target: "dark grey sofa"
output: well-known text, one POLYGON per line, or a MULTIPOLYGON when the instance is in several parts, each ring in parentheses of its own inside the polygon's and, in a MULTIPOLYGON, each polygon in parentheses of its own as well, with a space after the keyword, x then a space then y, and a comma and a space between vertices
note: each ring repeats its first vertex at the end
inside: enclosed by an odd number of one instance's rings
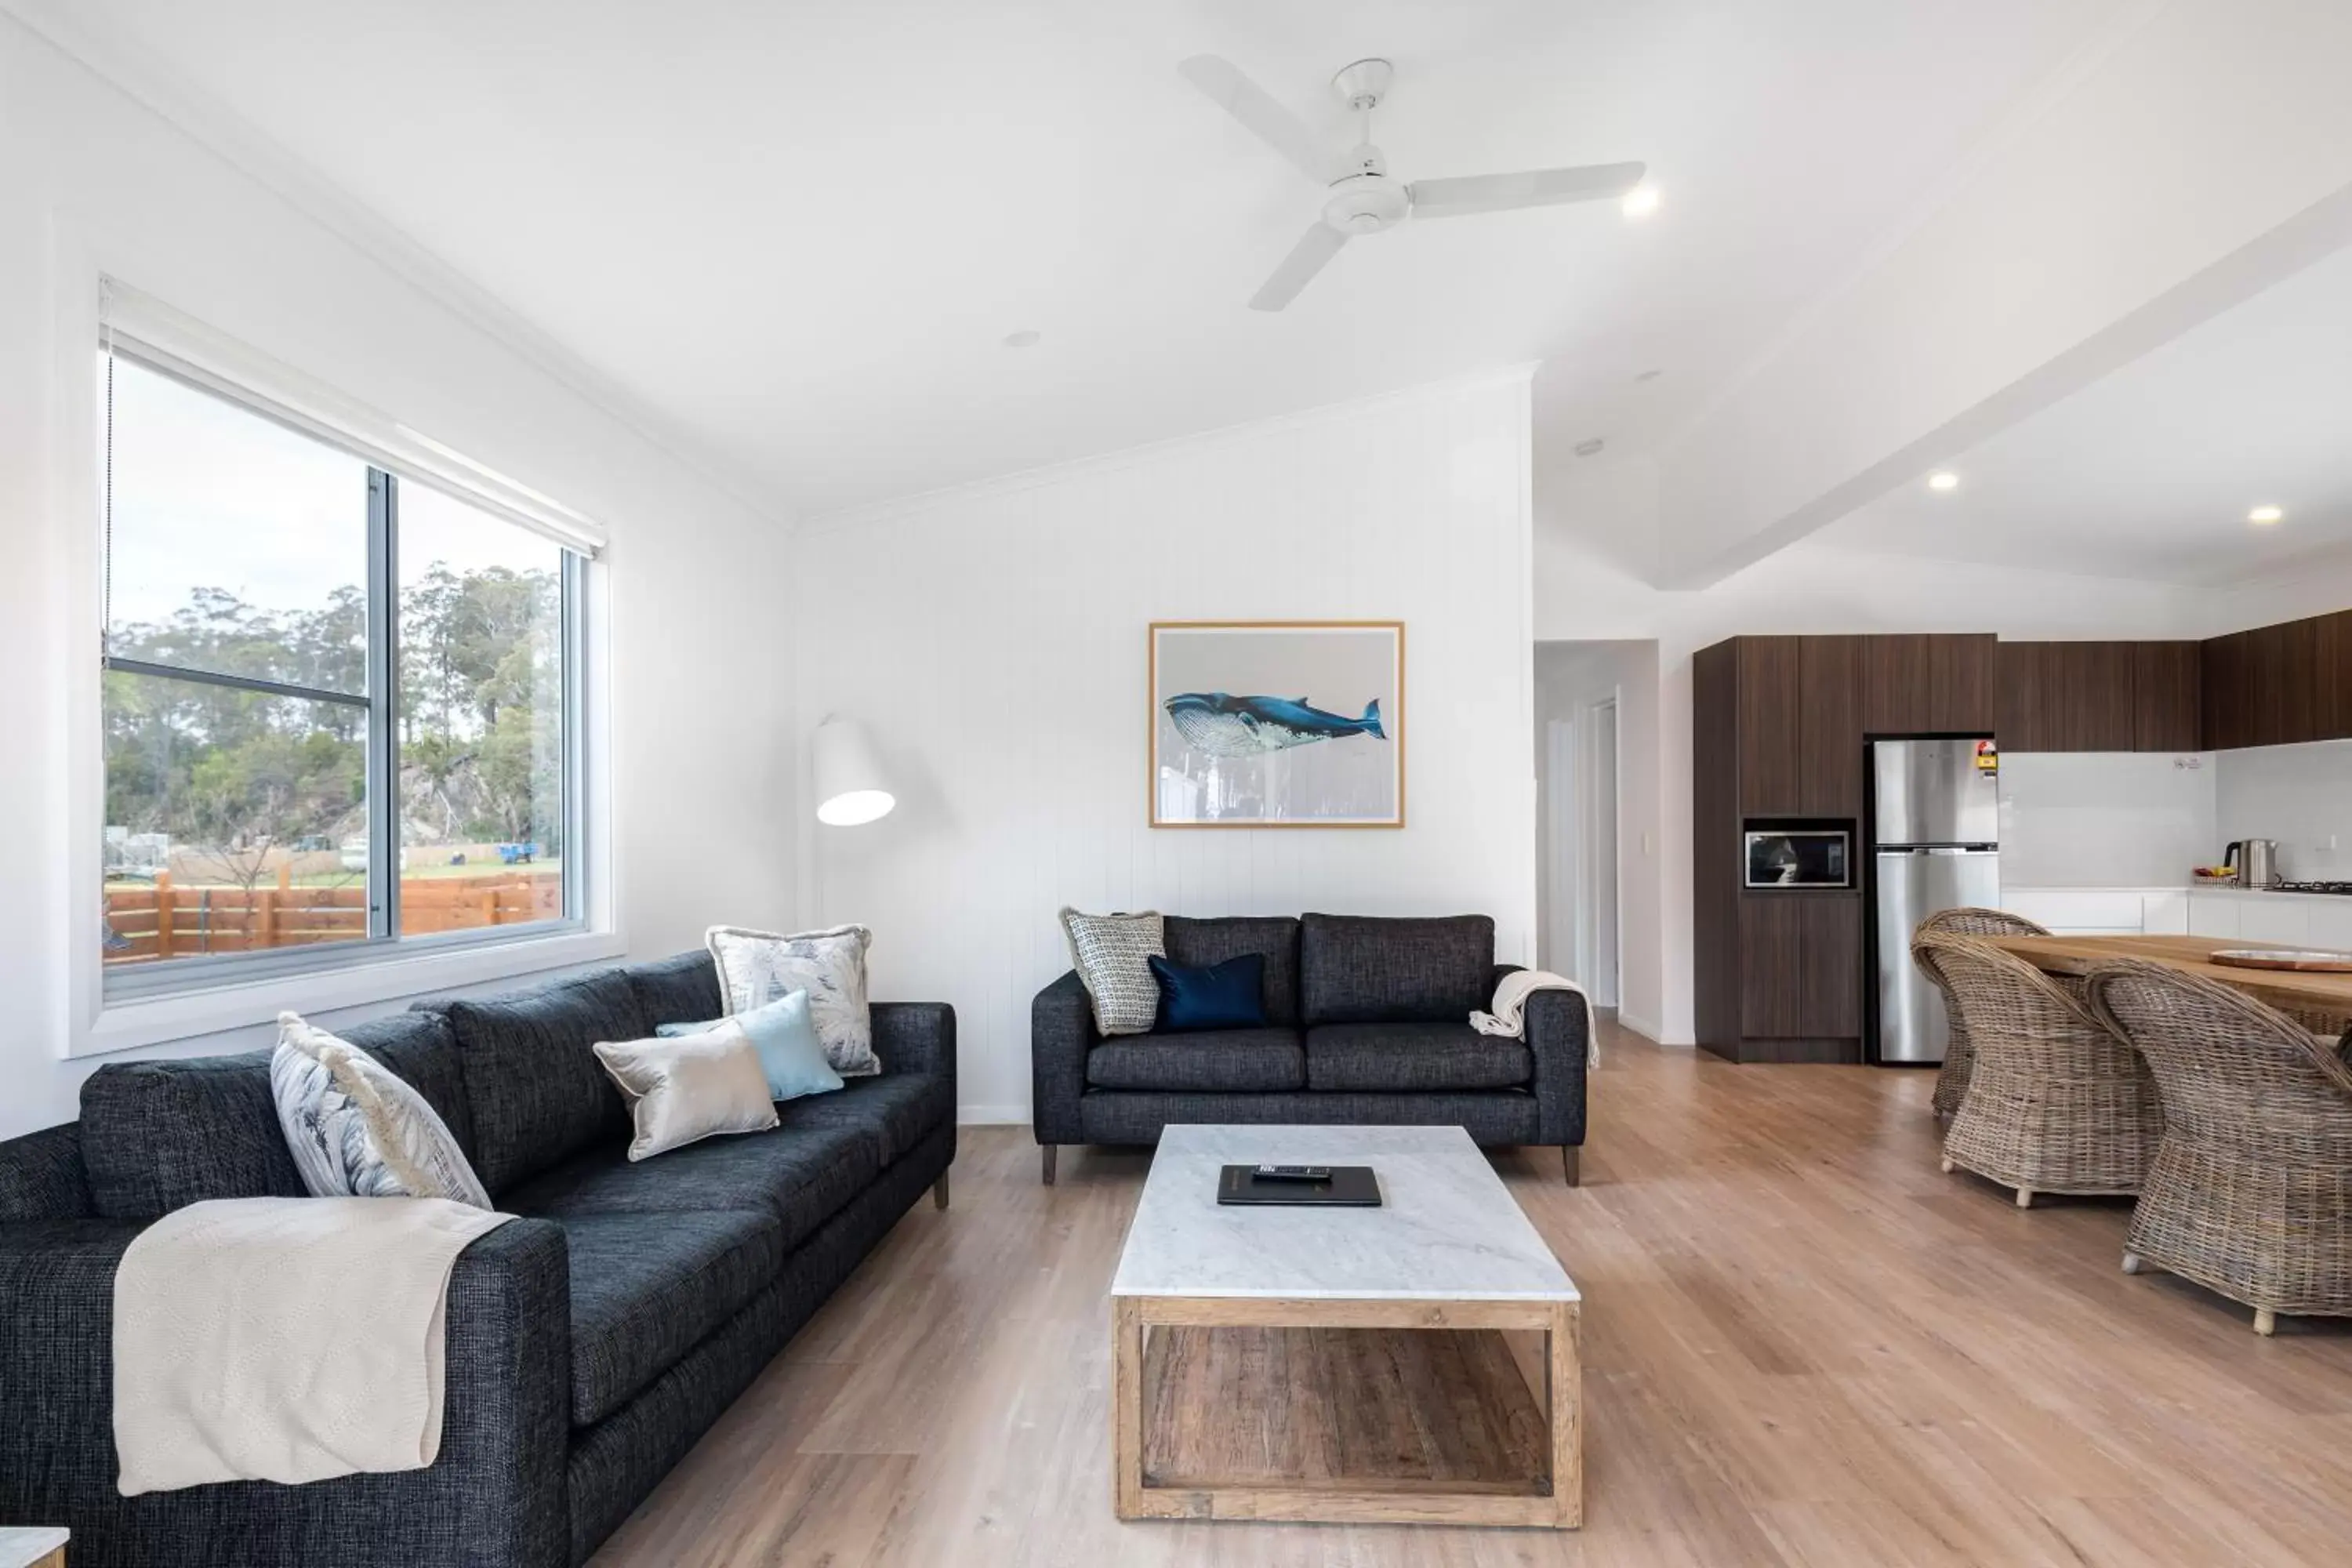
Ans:
POLYGON ((103 1066, 83 1087, 80 1121, 0 1144, 0 1523, 69 1525, 74 1564, 306 1564, 555 1568, 588 1558, 929 1187, 943 1207, 955 1142, 955 1016, 941 1004, 877 1004, 871 1013, 882 1074, 780 1107, 778 1131, 709 1140, 630 1165, 626 1110, 589 1047, 722 1010, 710 958, 693 952, 491 999, 440 1001, 342 1032, 420 1091, 450 1126, 502 1212, 522 1215, 465 1249, 449 1286, 443 1442, 429 1468, 293 1486, 244 1482, 121 1498, 111 1432, 110 1300, 115 1268, 131 1237, 163 1213, 200 1199, 303 1193, 271 1108, 267 1054, 103 1066))
POLYGON ((1308 913, 1300 918, 1166 919, 1166 955, 1177 964, 1205 965, 1251 952, 1263 954, 1265 1028, 1100 1037, 1080 977, 1072 970, 1038 994, 1032 1006, 1033 1118, 1046 1184, 1054 1182, 1058 1144, 1155 1144, 1166 1125, 1190 1123, 1459 1124, 1482 1146, 1559 1145, 1568 1183, 1576 1184, 1584 1131, 1589 1018, 1581 998, 1560 992, 1536 993, 1526 1006, 1524 1041, 1480 1035, 1466 1023, 1470 1011, 1486 1008, 1499 978, 1516 966, 1494 964, 1494 922, 1485 916, 1391 920, 1308 913))

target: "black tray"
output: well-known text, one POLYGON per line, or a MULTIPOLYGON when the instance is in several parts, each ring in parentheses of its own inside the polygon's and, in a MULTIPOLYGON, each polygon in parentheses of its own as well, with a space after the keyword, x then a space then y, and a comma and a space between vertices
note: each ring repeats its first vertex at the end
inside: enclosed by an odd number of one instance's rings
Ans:
POLYGON ((1333 1166, 1328 1181, 1312 1182, 1259 1180, 1252 1164, 1228 1164, 1222 1168, 1216 1202, 1222 1205, 1381 1207, 1382 1200, 1372 1169, 1367 1166, 1333 1166))

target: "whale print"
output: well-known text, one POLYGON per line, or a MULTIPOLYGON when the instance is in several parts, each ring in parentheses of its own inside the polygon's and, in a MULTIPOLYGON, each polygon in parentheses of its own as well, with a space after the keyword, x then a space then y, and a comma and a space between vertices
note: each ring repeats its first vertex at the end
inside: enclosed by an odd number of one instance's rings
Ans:
POLYGON ((1234 696, 1223 692, 1192 693, 1171 696, 1163 705, 1173 725, 1190 745, 1213 756, 1244 758, 1359 733, 1385 741, 1378 699, 1370 702, 1360 718, 1349 719, 1312 707, 1305 697, 1287 699, 1258 695, 1234 696))

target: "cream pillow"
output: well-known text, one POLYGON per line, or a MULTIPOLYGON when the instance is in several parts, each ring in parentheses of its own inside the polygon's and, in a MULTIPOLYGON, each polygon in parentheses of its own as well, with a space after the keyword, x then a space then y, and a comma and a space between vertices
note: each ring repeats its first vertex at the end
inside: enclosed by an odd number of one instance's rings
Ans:
POLYGON ((1156 1023, 1160 995, 1158 981, 1150 968, 1150 957, 1166 958, 1163 917, 1159 913, 1088 915, 1066 907, 1058 912, 1075 967, 1091 1001, 1097 1032, 1106 1037, 1150 1032, 1156 1023))
POLYGON ((728 926, 709 927, 705 939, 718 973, 726 1014, 745 1014, 801 989, 807 993, 810 1016, 832 1068, 845 1078, 875 1075, 882 1068, 873 1050, 865 957, 873 937, 866 927, 851 925, 802 933, 776 933, 728 926))
POLYGON ((706 1032, 678 1037, 593 1045, 596 1056, 630 1104, 635 1131, 627 1156, 634 1163, 709 1136, 762 1131, 779 1125, 758 1051, 739 1024, 728 1018, 706 1032))
POLYGON ((273 1098, 284 1135, 308 1192, 314 1196, 443 1197, 487 1210, 490 1200, 449 1129, 417 1091, 358 1047, 289 1012, 279 1015, 279 1038, 269 1068, 273 1098))

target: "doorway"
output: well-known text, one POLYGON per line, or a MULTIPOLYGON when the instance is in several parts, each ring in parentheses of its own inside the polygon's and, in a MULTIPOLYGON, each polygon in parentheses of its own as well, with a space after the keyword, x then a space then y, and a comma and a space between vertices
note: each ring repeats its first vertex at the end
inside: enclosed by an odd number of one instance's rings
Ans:
POLYGON ((1620 792, 1619 700, 1615 692, 1570 704, 1565 713, 1547 720, 1544 730, 1540 900, 1539 963, 1582 984, 1595 1006, 1616 1007, 1620 999, 1620 792))

